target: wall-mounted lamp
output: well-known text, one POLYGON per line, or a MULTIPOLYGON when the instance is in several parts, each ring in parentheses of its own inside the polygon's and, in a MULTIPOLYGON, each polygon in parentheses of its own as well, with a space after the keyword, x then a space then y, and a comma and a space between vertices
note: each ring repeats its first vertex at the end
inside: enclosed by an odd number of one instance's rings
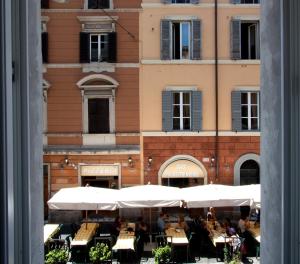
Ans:
POLYGON ((75 169, 77 169, 77 167, 74 163, 70 162, 70 160, 68 156, 65 156, 63 160, 61 161, 60 166, 62 169, 67 166, 70 166, 74 168, 75 169))
POLYGON ((153 160, 152 156, 149 156, 148 159, 148 168, 150 168, 152 164, 153 160))
POLYGON ((129 156, 128 159, 128 163, 130 167, 133 167, 133 160, 131 156, 129 156))
POLYGON ((210 160, 210 166, 213 167, 215 166, 215 158, 213 155, 210 160))

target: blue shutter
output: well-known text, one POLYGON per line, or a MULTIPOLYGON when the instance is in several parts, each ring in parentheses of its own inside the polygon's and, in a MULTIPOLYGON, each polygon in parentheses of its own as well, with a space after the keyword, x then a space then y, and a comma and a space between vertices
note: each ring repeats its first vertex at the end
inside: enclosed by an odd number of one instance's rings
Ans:
POLYGON ((200 91, 192 91, 192 125, 191 129, 194 131, 198 131, 202 130, 202 92, 200 91))
POLYGON ((169 20, 161 20, 161 60, 170 60, 171 58, 171 21, 169 20))
POLYGON ((190 0, 191 4, 199 4, 199 0, 191 0, 191 2, 190 0))
POLYGON ((165 131, 172 131, 173 129, 173 121, 172 119, 173 115, 172 111, 173 93, 170 91, 163 91, 162 94, 162 130, 165 131))
POLYGON ((232 115, 232 130, 235 131, 242 131, 241 112, 241 92, 239 91, 232 91, 231 96, 232 115))
POLYGON ((167 4, 171 4, 172 2, 172 0, 161 0, 162 3, 167 4))
POLYGON ((201 58, 201 20, 193 20, 192 23, 192 54, 191 58, 195 60, 200 60, 201 58))
POLYGON ((234 4, 240 4, 241 1, 239 0, 231 0, 231 3, 234 4))
POLYGON ((241 59, 241 22, 242 21, 233 19, 231 22, 231 57, 233 60, 237 60, 241 59))

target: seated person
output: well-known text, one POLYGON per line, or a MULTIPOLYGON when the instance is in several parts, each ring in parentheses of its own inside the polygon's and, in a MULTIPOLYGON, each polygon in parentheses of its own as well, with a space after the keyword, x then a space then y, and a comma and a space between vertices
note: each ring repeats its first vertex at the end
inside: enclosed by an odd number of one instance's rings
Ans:
POLYGON ((243 234, 247 231, 250 226, 250 223, 247 216, 243 215, 242 215, 238 223, 239 231, 240 229, 241 234, 243 234))
POLYGON ((215 209, 213 207, 209 207, 209 209, 207 215, 207 220, 210 221, 215 221, 216 220, 215 209))
POLYGON ((148 233, 148 227, 145 222, 144 223, 143 217, 139 217, 138 220, 136 227, 136 235, 141 237, 139 238, 144 242, 148 242, 148 236, 147 231, 148 233))
POLYGON ((115 219, 115 220, 112 226, 111 233, 113 235, 117 237, 118 236, 121 229, 121 224, 122 226, 121 219, 118 215, 115 219))
POLYGON ((231 222, 229 218, 225 218, 224 225, 225 230, 227 235, 230 236, 236 235, 236 231, 231 222))
POLYGON ((177 228, 181 228, 185 230, 183 231, 187 232, 189 229, 189 227, 185 221, 183 216, 180 216, 178 222, 177 226, 179 227, 177 228))

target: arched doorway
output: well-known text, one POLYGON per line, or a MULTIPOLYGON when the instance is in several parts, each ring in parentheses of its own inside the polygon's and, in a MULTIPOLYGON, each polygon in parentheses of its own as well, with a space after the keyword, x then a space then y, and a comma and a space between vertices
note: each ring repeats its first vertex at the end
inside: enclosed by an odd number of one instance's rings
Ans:
POLYGON ((260 182, 260 174, 259 167, 258 163, 254 160, 247 160, 241 165, 240 170, 240 185, 255 184, 259 184, 260 182))
POLYGON ((260 156, 256 154, 252 153, 247 154, 243 155, 235 162, 234 169, 234 185, 242 185, 249 184, 260 183, 260 156), (251 178, 252 180, 254 182, 251 182, 251 178), (257 183, 257 179, 258 177, 258 181, 257 183), (252 174, 252 176, 249 175, 252 174), (249 183, 246 182, 249 181, 249 183))
POLYGON ((187 155, 178 155, 174 156, 163 163, 158 173, 159 180, 159 184, 167 186, 181 187, 179 188, 185 187, 199 185, 207 184, 207 172, 205 168, 201 162, 195 158, 191 156, 187 155))

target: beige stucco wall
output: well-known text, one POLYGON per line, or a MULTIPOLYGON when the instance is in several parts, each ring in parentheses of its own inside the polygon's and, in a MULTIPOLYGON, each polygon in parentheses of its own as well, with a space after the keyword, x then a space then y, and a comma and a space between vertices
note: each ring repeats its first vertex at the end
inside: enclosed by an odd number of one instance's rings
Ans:
MULTIPOLYGON (((215 129, 215 94, 214 47, 214 12, 213 5, 180 5, 181 7, 174 5, 161 5, 159 0, 143 0, 143 10, 140 16, 141 56, 140 79, 141 127, 141 131, 161 131, 162 127, 162 91, 168 86, 195 86, 202 91, 203 109, 203 124, 202 126, 204 131, 211 131, 215 129), (202 61, 194 62, 196 61, 171 61, 173 62, 160 61, 160 21, 167 16, 196 16, 202 20, 202 61), (156 3, 152 8, 148 3, 156 3)), ((236 5, 225 4, 219 8, 219 57, 220 61, 219 74, 219 129, 225 131, 231 131, 231 91, 241 87, 245 87, 251 89, 259 89, 260 72, 260 65, 259 61, 254 62, 236 61, 230 61, 230 22, 232 17, 239 16, 247 18, 252 17, 259 17, 259 5, 247 5, 240 8, 236 5)), ((214 1, 205 1, 211 3, 214 1)), ((229 2, 224 0, 223 3, 229 2)))

